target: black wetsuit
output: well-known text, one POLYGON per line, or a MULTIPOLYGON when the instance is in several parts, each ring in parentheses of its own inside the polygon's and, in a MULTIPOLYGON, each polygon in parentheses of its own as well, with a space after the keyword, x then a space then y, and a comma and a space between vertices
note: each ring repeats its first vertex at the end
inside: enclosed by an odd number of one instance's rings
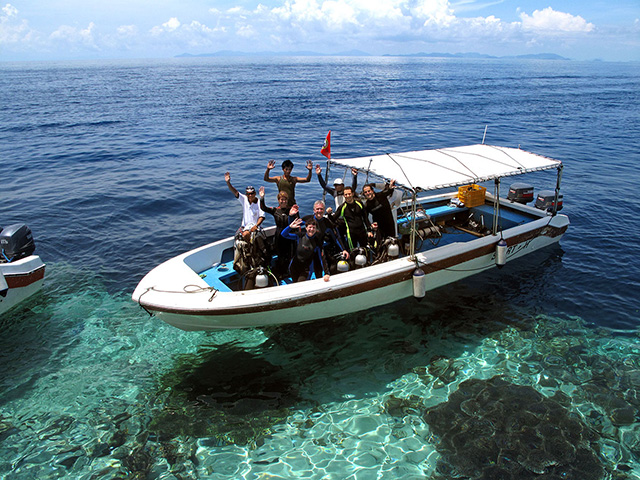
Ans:
POLYGON ((260 207, 263 211, 272 215, 276 225, 276 229, 274 237, 274 247, 278 256, 275 263, 274 274, 280 279, 287 276, 288 266, 295 250, 296 241, 285 238, 281 235, 282 230, 289 225, 292 220, 298 217, 298 214, 291 216, 289 214, 290 207, 281 208, 267 207, 262 197, 260 200, 260 207))
POLYGON ((362 247, 366 247, 368 242, 367 231, 370 226, 368 216, 362 203, 358 200, 355 200, 351 203, 344 202, 333 215, 343 219, 344 223, 341 227, 341 231, 345 236, 350 251, 358 246, 362 247))
POLYGON ((297 241, 296 250, 289 268, 293 282, 297 282, 307 280, 310 276, 311 269, 313 268, 314 258, 319 257, 324 271, 327 275, 329 271, 322 253, 322 240, 317 232, 313 237, 309 237, 305 232, 291 232, 289 225, 281 232, 283 237, 297 241))
MULTIPOLYGON (((318 218, 314 215, 308 215, 303 217, 303 221, 307 222, 311 219, 315 219, 317 223, 317 235, 323 242, 322 250, 324 254, 324 259, 327 263, 331 274, 336 273, 336 268, 337 262, 336 255, 346 249, 338 232, 336 223, 326 216, 318 218)), ((322 259, 316 254, 314 261, 314 271, 317 279, 322 275, 322 259)))
POLYGON ((391 189, 386 189, 382 191, 375 193, 373 200, 367 200, 365 207, 367 213, 371 214, 373 221, 378 224, 378 231, 382 239, 395 236, 395 223, 388 197, 394 191, 391 189))

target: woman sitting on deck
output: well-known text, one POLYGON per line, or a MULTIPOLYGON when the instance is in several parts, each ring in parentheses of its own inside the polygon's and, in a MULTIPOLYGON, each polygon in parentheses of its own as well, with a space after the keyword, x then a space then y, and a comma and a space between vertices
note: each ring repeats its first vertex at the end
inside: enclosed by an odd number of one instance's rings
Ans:
POLYGON ((289 268, 293 282, 308 280, 313 269, 314 258, 320 258, 324 272, 324 281, 329 281, 328 267, 322 249, 323 239, 317 234, 317 223, 315 219, 310 219, 306 224, 306 232, 301 231, 293 232, 291 230, 300 228, 304 223, 302 219, 298 218, 283 230, 281 235, 285 238, 297 241, 296 251, 289 268))

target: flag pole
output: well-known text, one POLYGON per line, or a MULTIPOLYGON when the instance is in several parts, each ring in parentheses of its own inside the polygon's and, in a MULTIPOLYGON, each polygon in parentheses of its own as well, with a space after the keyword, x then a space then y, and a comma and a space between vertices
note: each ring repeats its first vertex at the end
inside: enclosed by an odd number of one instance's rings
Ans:
MULTIPOLYGON (((331 131, 329 131, 326 137, 322 148, 320 153, 327 157, 327 163, 325 173, 325 186, 327 185, 330 167, 331 152, 330 143, 330 139, 331 131)), ((323 188, 323 203, 325 200, 326 194, 326 190, 323 188)))

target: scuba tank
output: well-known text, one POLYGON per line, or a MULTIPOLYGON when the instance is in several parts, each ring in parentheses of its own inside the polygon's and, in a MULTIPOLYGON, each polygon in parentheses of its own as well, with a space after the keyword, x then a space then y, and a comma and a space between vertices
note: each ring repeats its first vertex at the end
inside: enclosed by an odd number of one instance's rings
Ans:
POLYGON ((349 266, 348 262, 344 259, 342 259, 338 261, 337 266, 337 271, 343 273, 341 272, 346 272, 349 270, 349 266))
POLYGON ((259 267, 258 272, 255 278, 255 283, 256 287, 262 288, 267 287, 269 283, 269 279, 263 267, 259 267))
POLYGON ((387 254, 389 258, 396 258, 398 257, 400 252, 399 247, 399 246, 396 240, 395 239, 388 245, 387 250, 387 254))

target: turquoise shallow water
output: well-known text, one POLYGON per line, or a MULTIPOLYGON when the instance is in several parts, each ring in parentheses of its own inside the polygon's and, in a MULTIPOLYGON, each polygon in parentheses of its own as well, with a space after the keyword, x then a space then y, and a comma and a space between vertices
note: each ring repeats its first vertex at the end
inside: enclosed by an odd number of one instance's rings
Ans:
MULTIPOLYGON (((0 216, 3 225, 24 221, 31 227, 48 272, 42 293, 0 319, 0 477, 9 479, 52 478, 109 479, 410 478, 497 478, 640 478, 640 371, 638 349, 639 230, 634 227, 640 202, 635 194, 640 147, 638 64, 361 59, 218 60, 0 65, 0 146, 6 161, 0 216), (342 156, 479 142, 486 124, 491 143, 522 147, 564 161, 564 210, 573 222, 560 245, 431 293, 420 304, 412 299, 354 316, 271 329, 186 333, 150 318, 129 299, 136 282, 161 260, 232 233, 241 216, 221 177, 229 169, 235 184, 260 184, 267 158, 321 161, 319 149, 328 129, 333 129, 333 151, 342 156)), ((299 187, 300 204, 310 206, 320 192, 316 184, 299 187)), ((535 189, 552 187, 555 179, 542 173, 535 189)))
MULTIPOLYGON (((510 384, 530 387, 560 406, 555 415, 539 415, 534 425, 561 425, 559 418, 570 417, 581 427, 576 445, 584 444, 609 478, 638 475, 638 425, 635 420, 640 384, 637 337, 620 336, 588 326, 578 318, 557 318, 536 313, 499 298, 479 301, 480 283, 442 289, 439 298, 376 310, 356 319, 345 318, 265 331, 254 330, 188 334, 143 317, 125 296, 111 296, 87 278, 83 297, 61 292, 53 306, 44 297, 15 323, 3 326, 10 339, 21 335, 25 341, 5 350, 3 356, 23 359, 3 374, 3 400, 0 427, 2 474, 7 478, 263 478, 473 478, 455 473, 463 467, 442 448, 427 419, 427 411, 443 404, 470 379, 486 381, 498 375, 510 384), (468 302, 460 316, 459 298, 468 302), (81 317, 82 324, 64 324, 81 317)), ((565 467, 573 476, 564 478, 605 478, 601 476, 581 476, 578 463, 556 458, 546 471, 565 467)), ((522 399, 507 390, 498 402, 505 410, 513 401, 526 410, 531 391, 522 399)), ((457 446, 466 456, 475 437, 471 435, 457 446)), ((517 456, 529 450, 511 438, 517 456)), ((496 431, 492 438, 508 437, 508 432, 496 431)))

